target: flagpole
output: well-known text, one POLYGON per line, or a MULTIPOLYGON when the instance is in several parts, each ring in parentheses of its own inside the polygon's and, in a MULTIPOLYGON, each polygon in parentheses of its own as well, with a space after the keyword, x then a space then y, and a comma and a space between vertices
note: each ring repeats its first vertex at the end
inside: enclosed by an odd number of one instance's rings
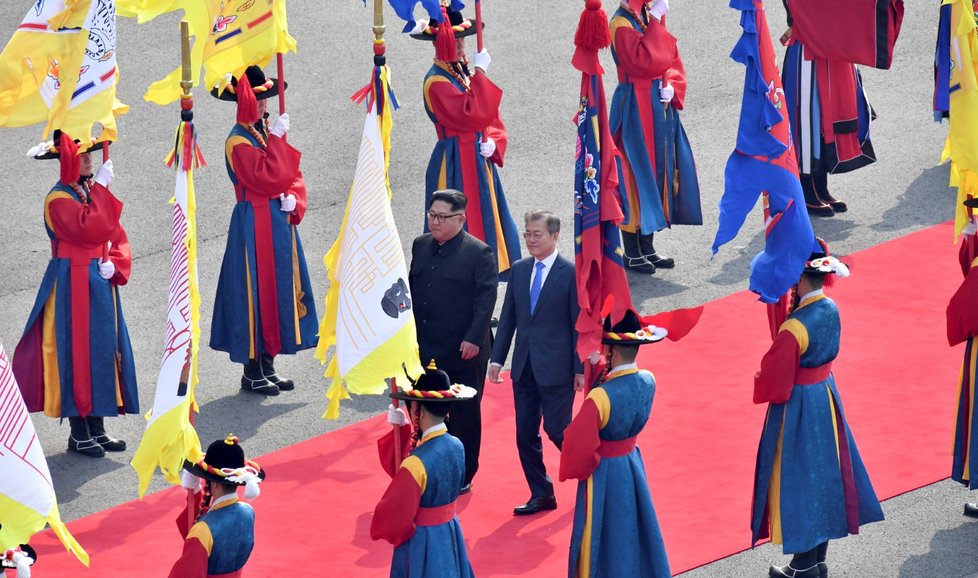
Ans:
POLYGON ((483 50, 484 46, 482 24, 482 9, 481 0, 476 0, 475 3, 476 28, 477 44, 477 51, 480 52, 483 50))
POLYGON ((284 56, 281 52, 276 54, 277 72, 278 77, 277 79, 278 91, 279 113, 280 115, 286 113, 284 80, 284 56))

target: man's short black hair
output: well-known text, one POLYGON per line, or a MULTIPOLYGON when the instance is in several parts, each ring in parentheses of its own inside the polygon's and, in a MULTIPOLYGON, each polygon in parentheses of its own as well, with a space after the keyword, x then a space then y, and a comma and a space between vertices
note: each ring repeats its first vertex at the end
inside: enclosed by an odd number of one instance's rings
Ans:
POLYGON ((803 273, 803 276, 813 289, 817 290, 822 288, 824 284, 825 278, 825 274, 817 273, 803 273))
POLYGON ((441 201, 449 204, 453 212, 465 211, 467 204, 467 199, 464 193, 453 189, 443 189, 433 193, 429 202, 428 209, 430 210, 432 204, 437 201, 441 201))
POLYGON ((611 346, 616 349, 623 362, 628 363, 633 363, 635 360, 639 351, 639 345, 615 345, 611 346))

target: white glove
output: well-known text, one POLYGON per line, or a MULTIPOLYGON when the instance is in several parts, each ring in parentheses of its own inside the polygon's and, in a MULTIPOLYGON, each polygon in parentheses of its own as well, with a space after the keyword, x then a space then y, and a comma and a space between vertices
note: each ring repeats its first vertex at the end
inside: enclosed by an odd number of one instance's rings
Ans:
POLYGON ((193 491, 195 493, 199 492, 201 488, 200 478, 185 470, 181 471, 181 487, 187 490, 193 491))
POLYGON ((101 165, 94 178, 95 182, 107 188, 114 179, 113 160, 107 160, 101 165))
POLYGON ((16 569, 16 574, 17 578, 31 578, 31 565, 36 561, 24 552, 20 550, 12 550, 10 559, 16 569))
POLYGON ((669 84, 662 84, 660 90, 660 101, 666 103, 671 102, 674 96, 675 92, 673 87, 669 84))
POLYGON ((100 277, 106 280, 110 279, 115 275, 116 269, 112 261, 108 259, 98 262, 98 268, 100 277))
POLYGON ((387 421, 390 425, 399 427, 408 424, 408 419, 407 415, 402 408, 396 408, 390 403, 388 411, 387 421))
POLYGON ((966 236, 969 235, 975 235, 978 231, 978 224, 974 219, 970 219, 967 226, 963 229, 962 234, 966 236))
POLYGON ((281 193, 280 197, 281 205, 280 210, 284 212, 290 213, 294 211, 296 207, 297 202, 295 196, 291 194, 286 195, 281 193))
POLYGON ((408 33, 411 35, 417 35, 423 33, 429 25, 429 19, 425 18, 416 21, 413 29, 408 33))
POLYGON ((492 157, 496 149, 495 141, 491 138, 487 137, 485 141, 480 143, 480 153, 483 157, 488 158, 492 157))
POLYGON ((484 49, 476 53, 473 57, 473 63, 476 68, 480 68, 483 72, 487 72, 491 62, 491 58, 488 52, 484 49))
POLYGON ((669 9, 668 0, 653 0, 649 8, 649 15, 656 19, 657 21, 661 21, 661 18, 666 15, 669 9))
POLYGON ((290 125, 288 113, 283 113, 278 117, 270 130, 270 134, 274 136, 283 137, 288 132, 290 125))

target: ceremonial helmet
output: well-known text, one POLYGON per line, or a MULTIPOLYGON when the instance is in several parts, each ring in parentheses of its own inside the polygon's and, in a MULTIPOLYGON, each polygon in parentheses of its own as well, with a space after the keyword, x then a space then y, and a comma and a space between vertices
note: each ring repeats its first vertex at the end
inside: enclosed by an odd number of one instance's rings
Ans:
POLYGON ((665 338, 669 332, 664 328, 649 324, 644 324, 642 320, 633 310, 629 309, 618 323, 612 324, 610 314, 604 320, 602 338, 602 344, 616 346, 639 346, 658 342, 665 338))
POLYGON ((415 39, 434 42, 437 60, 444 62, 454 62, 458 59, 455 44, 456 38, 463 38, 477 33, 477 28, 471 20, 463 17, 461 11, 464 6, 461 0, 438 0, 441 10, 440 18, 431 18, 424 28, 417 26, 410 33, 411 37, 415 39))
POLYGON ((416 381, 407 376, 412 385, 410 389, 400 388, 395 392, 390 393, 390 397, 401 400, 419 402, 430 411, 437 415, 443 416, 448 413, 452 402, 473 399, 477 393, 475 389, 461 384, 453 384, 446 372, 437 368, 435 361, 433 358, 422 374, 416 381))
POLYGON ((209 445, 203 459, 196 463, 186 461, 184 465, 185 470, 198 477, 227 486, 242 486, 246 488, 245 495, 246 499, 253 499, 261 493, 257 485, 266 478, 265 472, 256 462, 245 459, 245 454, 239 443, 239 438, 231 433, 225 438, 214 442, 209 445))
POLYGON ((849 268, 837 258, 830 255, 827 243, 821 238, 815 237, 816 245, 808 260, 805 262, 804 274, 821 275, 835 274, 842 278, 848 277, 850 273, 849 268))
MULTIPOLYGON (((267 77, 261 67, 252 64, 245 71, 245 77, 255 95, 256 100, 262 100, 279 95, 278 79, 267 77)), ((211 90, 211 95, 221 100, 236 102, 239 79, 229 74, 224 77, 225 79, 211 90)), ((288 88, 288 83, 283 81, 283 90, 288 88)))

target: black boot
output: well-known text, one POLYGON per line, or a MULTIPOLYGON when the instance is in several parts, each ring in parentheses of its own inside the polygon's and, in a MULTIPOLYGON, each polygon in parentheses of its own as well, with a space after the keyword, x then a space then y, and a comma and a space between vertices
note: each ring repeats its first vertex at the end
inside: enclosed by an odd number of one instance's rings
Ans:
POLYGON ((92 438, 101 446, 103 450, 111 452, 120 452, 126 450, 126 442, 122 440, 113 438, 106 433, 104 426, 104 417, 89 416, 86 420, 92 438))
POLYGON ((662 256, 657 253, 653 244, 654 232, 646 235, 640 235, 639 240, 640 252, 643 257, 657 268, 665 268, 670 269, 674 267, 675 263, 674 259, 662 256))
POLYGON ((86 419, 81 417, 69 417, 70 433, 68 447, 68 451, 78 453, 90 457, 104 457, 105 453, 103 449, 91 436, 86 419))
POLYGON ((621 231, 623 245, 624 255, 623 261, 626 269, 639 273, 648 274, 655 274, 655 266, 642 256, 638 234, 624 231, 621 231))
POLYGON ((293 380, 283 379, 278 376, 273 365, 274 358, 270 354, 263 353, 261 356, 261 371, 264 378, 277 386, 280 391, 290 391, 295 389, 293 380))
POLYGON ((248 392, 256 393, 268 396, 275 396, 279 394, 279 387, 275 384, 266 379, 262 372, 261 362, 250 358, 248 363, 244 365, 243 375, 241 379, 241 389, 248 392))
POLYGON ((834 216, 835 211, 833 207, 823 202, 819 197, 816 191, 815 180, 815 176, 811 174, 807 174, 801 173, 800 180, 802 186, 808 214, 816 216, 827 217, 834 216))
POLYGON ((828 542, 828 540, 819 545, 817 549, 817 561, 819 572, 819 578, 828 578, 828 569, 826 561, 828 542))
POLYGON ((964 516, 972 518, 978 518, 978 503, 966 503, 964 507, 964 516))
POLYGON ((821 545, 806 552, 794 554, 790 563, 785 566, 771 566, 769 573, 770 578, 820 578, 821 574, 820 567, 818 563, 818 552, 821 545))
POLYGON ((827 204, 837 213, 847 212, 847 204, 843 201, 834 198, 829 192, 827 186, 827 174, 813 175, 814 190, 818 198, 823 204, 827 204))

